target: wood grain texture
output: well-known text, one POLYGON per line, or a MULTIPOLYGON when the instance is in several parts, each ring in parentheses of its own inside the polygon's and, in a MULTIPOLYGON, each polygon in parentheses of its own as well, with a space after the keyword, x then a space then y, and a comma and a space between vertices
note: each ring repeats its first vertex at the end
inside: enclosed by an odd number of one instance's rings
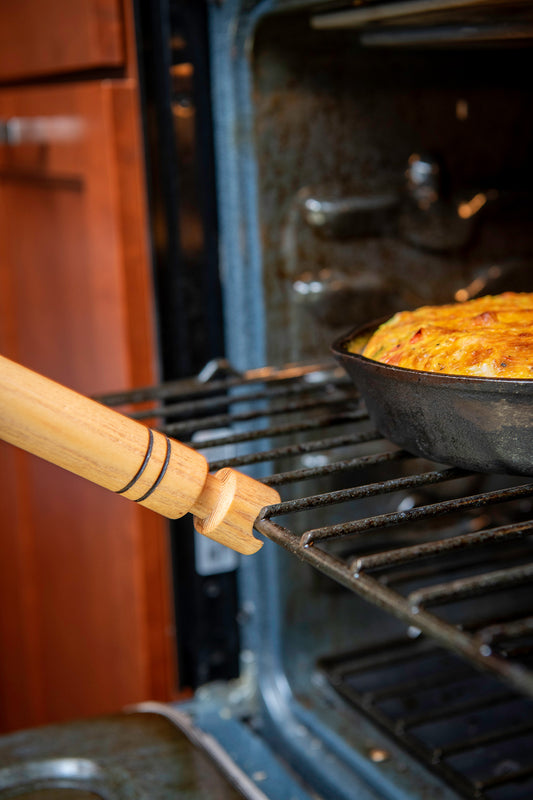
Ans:
POLYGON ((224 469, 211 476, 207 476, 207 462, 204 456, 189 447, 16 363, 0 355, 0 438, 33 454, 171 519, 184 516, 188 511, 196 515, 196 527, 199 532, 244 554, 255 553, 263 544, 253 536, 253 525, 259 512, 264 506, 279 502, 277 491, 233 469, 224 469))
MULTIPOLYGON (((132 79, 0 89, 0 115, 66 114, 81 118, 84 134, 78 141, 0 150, 0 352, 87 395, 152 383, 158 379, 153 301, 136 84, 132 79)), ((8 445, 0 443, 0 470, 3 488, 0 501, 0 730, 113 711, 128 703, 154 698, 169 700, 174 694, 177 681, 166 524, 162 518, 8 445)))
POLYGON ((124 62, 124 49, 121 2, 116 0, 25 0, 0 3, 0 81, 54 75, 82 70, 121 66, 124 62))
POLYGON ((128 499, 133 500, 169 518, 179 518, 193 508, 203 490, 207 474, 207 463, 204 456, 175 440, 171 442, 166 437, 123 415, 9 360, 0 355, 0 437, 10 443, 128 499))

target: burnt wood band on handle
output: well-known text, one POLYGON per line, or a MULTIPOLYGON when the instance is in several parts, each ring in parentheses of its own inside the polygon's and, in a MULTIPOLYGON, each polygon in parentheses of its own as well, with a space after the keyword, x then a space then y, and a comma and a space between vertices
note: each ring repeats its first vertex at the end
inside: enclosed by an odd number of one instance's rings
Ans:
POLYGON ((241 553, 250 554, 259 550, 263 543, 253 535, 253 524, 262 508, 280 501, 277 491, 235 470, 223 469, 214 474, 209 474, 206 458, 193 449, 14 362, 0 355, 0 438, 29 452, 172 519, 191 513, 195 516, 195 527, 203 534, 241 553))

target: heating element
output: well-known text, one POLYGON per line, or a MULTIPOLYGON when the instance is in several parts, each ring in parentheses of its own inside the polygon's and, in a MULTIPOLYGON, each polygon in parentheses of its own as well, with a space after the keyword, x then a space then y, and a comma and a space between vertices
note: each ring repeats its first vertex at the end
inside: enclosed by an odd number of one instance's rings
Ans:
POLYGON ((529 711, 533 696, 533 602, 530 585, 533 574, 533 483, 522 477, 477 475, 420 460, 384 441, 373 428, 358 393, 340 369, 331 363, 258 369, 240 376, 225 365, 209 365, 201 377, 103 398, 110 405, 128 405, 134 418, 158 418, 160 429, 200 448, 207 454, 229 448, 232 455, 210 461, 211 470, 231 466, 252 473, 280 491, 283 501, 264 510, 255 524, 257 532, 313 567, 317 581, 329 579, 405 622, 405 635, 350 653, 323 654, 316 667, 328 686, 394 737, 463 796, 495 799, 529 797, 533 770, 528 758, 533 730, 529 711))

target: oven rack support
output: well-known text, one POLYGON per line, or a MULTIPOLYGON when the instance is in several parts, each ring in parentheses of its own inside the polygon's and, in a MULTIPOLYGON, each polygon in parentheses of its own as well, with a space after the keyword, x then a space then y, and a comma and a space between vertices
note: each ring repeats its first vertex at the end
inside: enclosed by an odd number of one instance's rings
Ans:
POLYGON ((209 448, 231 448, 229 457, 210 461, 212 471, 231 466, 251 473, 280 492, 283 502, 263 509, 255 524, 256 531, 343 586, 405 622, 415 634, 422 632, 480 669, 498 675, 518 691, 533 697, 533 595, 529 601, 533 574, 533 483, 507 476, 482 476, 417 459, 384 441, 372 427, 360 396, 341 370, 331 363, 269 367, 238 374, 224 361, 208 365, 198 377, 96 398, 106 404, 125 407, 132 417, 148 420, 165 434, 185 439, 209 456, 209 448), (332 507, 336 521, 323 527, 313 525, 314 511, 332 507), (366 515, 358 508, 370 500, 385 504, 388 510, 366 515), (408 542, 402 541, 402 531, 409 531, 408 542), (333 478, 340 488, 329 488, 333 478), (383 535, 393 546, 383 546, 383 535), (201 431, 201 444, 194 441, 201 431))

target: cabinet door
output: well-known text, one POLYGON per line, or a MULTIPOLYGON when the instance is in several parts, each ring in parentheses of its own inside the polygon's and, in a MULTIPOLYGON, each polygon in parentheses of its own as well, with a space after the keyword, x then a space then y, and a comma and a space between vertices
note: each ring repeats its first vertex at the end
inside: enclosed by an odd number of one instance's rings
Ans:
MULTIPOLYGON (((150 266, 139 128, 134 82, 103 82, 0 90, 0 117, 19 121, 19 143, 0 148, 0 352, 87 395, 147 384, 157 377, 150 266)), ((169 699, 174 685, 173 640, 165 522, 153 513, 0 442, 0 654, 0 726, 2 730, 116 710, 129 703, 150 698, 169 699)))
POLYGON ((25 79, 83 70, 117 67, 123 65, 125 55, 123 38, 124 34, 120 0, 43 0, 17 0, 13 2, 0 3, 0 80, 25 79))

